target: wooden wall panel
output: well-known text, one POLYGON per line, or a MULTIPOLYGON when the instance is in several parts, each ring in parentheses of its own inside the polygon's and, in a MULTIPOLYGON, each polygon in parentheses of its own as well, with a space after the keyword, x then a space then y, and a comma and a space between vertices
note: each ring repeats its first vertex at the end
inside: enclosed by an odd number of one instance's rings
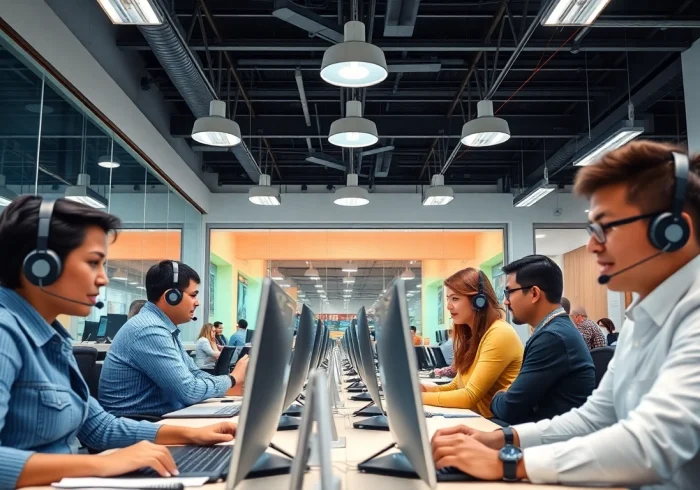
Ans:
POLYGON ((587 252, 584 246, 563 255, 564 269, 564 294, 571 302, 572 308, 581 304, 586 308, 589 318, 595 321, 602 317, 608 317, 607 296, 607 288, 598 284, 597 280, 599 273, 594 255, 587 252))

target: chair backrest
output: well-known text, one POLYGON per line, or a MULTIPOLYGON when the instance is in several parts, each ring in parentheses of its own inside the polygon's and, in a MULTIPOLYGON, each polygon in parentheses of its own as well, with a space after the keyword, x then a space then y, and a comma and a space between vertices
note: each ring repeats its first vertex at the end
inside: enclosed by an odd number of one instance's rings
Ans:
POLYGON ((437 346, 430 347, 436 362, 435 368, 444 368, 448 366, 441 348, 438 346, 437 346))
POLYGON ((590 351, 591 356, 595 367, 595 375, 596 379, 595 386, 597 388, 603 376, 607 370, 608 365, 615 352, 615 348, 611 346, 596 348, 590 351))
POLYGON ((94 347, 76 346, 73 349, 73 353, 81 373, 88 386, 91 396, 97 399, 99 376, 96 371, 98 352, 94 347))
POLYGON ((214 375, 226 375, 230 373, 230 366, 231 360, 236 350, 236 348, 232 346, 224 346, 221 352, 214 369, 214 375))

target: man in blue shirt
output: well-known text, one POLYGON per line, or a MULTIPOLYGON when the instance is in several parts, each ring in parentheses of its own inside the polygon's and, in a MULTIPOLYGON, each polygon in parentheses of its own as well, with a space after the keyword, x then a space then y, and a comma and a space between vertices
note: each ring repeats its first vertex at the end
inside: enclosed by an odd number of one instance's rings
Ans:
POLYGON ((238 327, 237 331, 229 340, 229 346, 237 347, 241 347, 245 345, 247 332, 248 322, 244 319, 240 319, 238 322, 238 327))
POLYGON ((449 337, 447 341, 440 345, 440 348, 448 366, 453 366, 454 358, 453 334, 452 330, 446 330, 447 334, 449 337))
POLYGON ((532 255, 506 265, 502 270, 507 276, 504 304, 510 309, 515 324, 528 324, 535 327, 532 335, 526 344, 520 373, 508 390, 495 395, 490 407, 494 417, 510 424, 538 421, 560 415, 581 406, 592 392, 595 386, 595 368, 587 345, 561 305, 563 282, 561 269, 550 258, 540 255, 532 255))
POLYGON ((104 408, 113 414, 126 415, 152 415, 157 416, 195 404, 209 398, 241 393, 247 365, 247 357, 238 362, 232 375, 213 376, 199 369, 183 347, 177 325, 190 322, 199 303, 197 298, 200 279, 196 272, 188 266, 178 262, 176 277, 172 261, 163 261, 149 268, 146 278, 146 288, 148 301, 139 314, 127 321, 114 338, 105 360, 99 383, 99 399, 104 408), (175 305, 170 296, 178 292, 181 299, 175 305))

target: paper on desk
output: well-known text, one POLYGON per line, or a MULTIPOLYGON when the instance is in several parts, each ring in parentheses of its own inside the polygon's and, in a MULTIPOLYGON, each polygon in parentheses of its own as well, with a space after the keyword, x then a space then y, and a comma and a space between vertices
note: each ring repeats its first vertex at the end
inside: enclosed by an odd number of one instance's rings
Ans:
POLYGON ((208 477, 202 477, 180 478, 175 477, 173 478, 73 478, 63 478, 60 482, 51 484, 56 488, 113 488, 136 489, 146 489, 169 488, 170 485, 177 484, 181 484, 186 487, 201 487, 208 481, 208 477))

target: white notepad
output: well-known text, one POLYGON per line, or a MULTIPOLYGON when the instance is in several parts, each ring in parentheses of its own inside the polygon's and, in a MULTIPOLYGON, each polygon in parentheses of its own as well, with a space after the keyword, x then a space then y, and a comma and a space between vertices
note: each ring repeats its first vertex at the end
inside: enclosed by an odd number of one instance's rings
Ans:
POLYGON ((177 478, 179 477, 168 478, 94 478, 63 478, 60 482, 51 484, 55 488, 68 488, 72 489, 83 488, 104 488, 145 489, 166 489, 175 484, 181 484, 186 487, 201 487, 208 481, 208 477, 177 478))

